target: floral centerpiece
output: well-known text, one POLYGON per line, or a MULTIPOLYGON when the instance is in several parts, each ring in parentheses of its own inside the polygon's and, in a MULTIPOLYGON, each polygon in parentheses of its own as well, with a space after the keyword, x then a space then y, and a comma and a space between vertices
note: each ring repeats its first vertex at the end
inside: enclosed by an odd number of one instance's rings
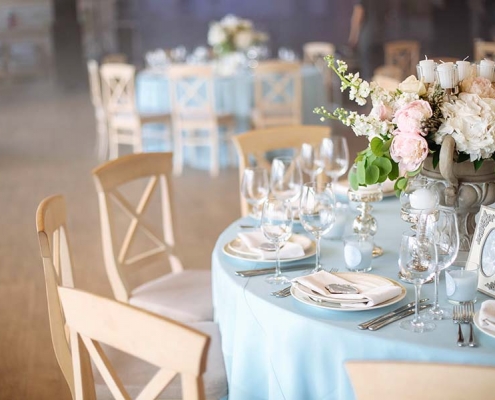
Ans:
POLYGON ((263 43, 268 40, 268 36, 264 33, 255 30, 252 21, 239 18, 234 15, 229 14, 220 20, 210 23, 208 34, 208 44, 213 47, 214 51, 217 55, 222 55, 237 51, 245 51, 251 46, 263 43))
MULTIPOLYGON (((340 108, 331 113, 323 107, 316 108, 314 112, 321 115, 321 119, 336 119, 351 127, 356 135, 368 137, 369 144, 366 149, 358 153, 356 160, 356 174, 349 176, 350 185, 355 189, 360 185, 368 185, 384 182, 387 178, 394 181, 397 195, 404 190, 409 178, 420 173, 427 156, 432 155, 435 169, 439 161, 440 146, 445 136, 450 135, 455 142, 454 162, 460 163, 470 161, 477 171, 486 159, 495 159, 495 91, 489 78, 495 73, 495 64, 487 77, 477 75, 475 66, 470 64, 461 80, 458 75, 457 65, 445 62, 445 68, 458 78, 452 85, 445 84, 439 78, 425 85, 424 77, 419 81, 415 76, 411 76, 401 83, 395 91, 389 91, 372 82, 370 83, 360 78, 358 73, 349 73, 346 63, 327 55, 328 66, 337 74, 341 81, 341 91, 349 90, 349 98, 364 106, 370 98, 372 105, 370 114, 362 114, 340 108)), ((439 64, 436 68, 437 74, 444 69, 439 64)))

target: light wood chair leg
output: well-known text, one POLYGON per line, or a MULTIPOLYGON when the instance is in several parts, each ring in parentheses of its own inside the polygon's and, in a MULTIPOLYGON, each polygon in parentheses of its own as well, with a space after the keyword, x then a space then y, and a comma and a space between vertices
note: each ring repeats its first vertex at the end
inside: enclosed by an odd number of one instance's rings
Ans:
POLYGON ((119 151, 118 145, 119 147, 118 140, 117 136, 118 134, 118 130, 113 127, 109 127, 109 159, 114 159, 118 157, 118 149, 119 151))
POLYGON ((211 136, 211 141, 210 152, 211 158, 210 175, 213 177, 217 177, 219 174, 219 126, 213 128, 210 132, 211 136))
POLYGON ((179 126, 175 131, 174 138, 174 146, 173 169, 173 174, 177 176, 182 175, 183 167, 183 136, 182 130, 179 126))
POLYGON ((109 148, 109 138, 108 127, 106 121, 100 118, 99 120, 97 117, 97 138, 96 153, 99 161, 103 161, 107 159, 107 155, 109 148))

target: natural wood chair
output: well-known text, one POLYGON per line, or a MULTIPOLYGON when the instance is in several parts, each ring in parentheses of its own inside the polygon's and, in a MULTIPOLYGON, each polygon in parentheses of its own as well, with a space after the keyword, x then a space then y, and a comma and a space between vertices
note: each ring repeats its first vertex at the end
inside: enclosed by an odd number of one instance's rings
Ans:
POLYGON ((171 190, 172 153, 145 153, 125 156, 101 165, 92 171, 98 194, 104 255, 107 274, 116 299, 183 322, 203 321, 212 320, 213 316, 211 292, 211 272, 204 270, 184 270, 181 262, 175 253, 175 242, 172 217, 171 190), (154 263, 159 263, 164 266, 169 265, 170 272, 137 286, 133 281, 132 274, 154 263), (136 207, 131 204, 131 200, 123 194, 122 187, 128 184, 144 179, 147 183, 136 207), (160 228, 156 228, 146 217, 146 211, 155 192, 159 195, 162 216, 152 215, 153 221, 161 221, 160 228), (117 222, 119 216, 127 216, 130 220, 124 239, 119 241, 117 222), (149 244, 136 243, 136 237, 140 232, 149 244))
MULTIPOLYGON (((293 149, 298 150, 303 143, 318 145, 322 142, 323 138, 329 137, 332 130, 328 127, 323 126, 297 125, 268 128, 249 131, 233 137, 233 141, 236 149, 239 161, 239 185, 241 182, 243 174, 245 168, 253 164, 269 168, 269 164, 266 158, 266 153, 272 151, 282 149, 293 149)), ((250 212, 248 204, 241 195, 240 199, 241 215, 246 217, 250 212)))
POLYGON ((219 172, 219 161, 220 141, 226 142, 230 153, 231 137, 235 132, 235 119, 233 114, 223 113, 216 109, 216 102, 214 82, 214 71, 212 66, 179 64, 170 66, 168 70, 168 75, 172 84, 172 117, 174 128, 174 174, 181 175, 183 170, 184 158, 183 152, 185 147, 192 147, 205 146, 209 148, 210 154, 210 176, 217 176, 219 172), (220 128, 224 129, 223 133, 220 128))
POLYGON ((100 161, 106 160, 107 157, 109 141, 108 136, 108 125, 105 111, 103 103, 100 74, 98 62, 95 60, 88 60, 87 65, 91 100, 94 108, 97 132, 97 137, 96 150, 97 156, 100 161))
MULTIPOLYGON (((44 269, 51 335, 56 357, 63 374, 68 384, 73 399, 81 398, 77 379, 74 381, 74 370, 78 371, 88 380, 92 372, 91 362, 84 352, 79 353, 77 368, 73 367, 71 344, 68 327, 66 325, 66 317, 62 308, 58 290, 59 286, 73 287, 73 277, 71 256, 66 227, 66 215, 64 198, 59 195, 46 198, 40 203, 36 216, 36 222, 40 247, 44 269)), ((227 382, 221 347, 221 340, 218 326, 212 322, 198 322, 190 324, 192 328, 202 332, 210 337, 211 341, 207 357, 206 373, 204 375, 206 399, 219 399, 227 396, 227 382)), ((156 373, 156 368, 127 356, 121 352, 105 345, 104 349, 107 358, 116 366, 117 372, 126 391, 135 398, 145 385, 156 373)), ((114 399, 100 374, 96 373, 94 377, 96 384, 96 389, 86 386, 83 395, 84 400, 103 399, 114 399)), ((158 398, 163 399, 177 399, 181 397, 180 381, 177 377, 158 398)), ((158 348, 162 350, 165 342, 176 344, 167 337, 161 337, 162 342, 158 348)), ((103 326, 108 328, 108 319, 103 326)))
POLYGON ((347 361, 345 367, 350 377, 357 400, 394 400, 398 399, 405 400, 414 400, 418 399, 427 400, 447 399, 452 400, 464 400, 468 398, 483 400, 493 399, 495 391, 495 381, 493 377, 495 373, 495 367, 415 362, 379 361, 347 361))
POLYGON ((485 59, 495 60, 495 42, 483 41, 477 40, 475 41, 474 42, 474 61, 478 62, 479 61, 485 59))
POLYGON ((113 159, 117 157, 119 153, 119 144, 130 145, 134 153, 142 152, 143 148, 142 141, 142 129, 144 124, 159 124, 163 125, 165 134, 162 134, 162 139, 167 140, 168 133, 171 122, 170 114, 166 113, 156 114, 140 114, 137 108, 135 90, 135 67, 129 64, 117 63, 107 63, 100 66, 100 73, 102 86, 103 102, 107 116, 109 133, 109 158, 113 159))
POLYGON ((411 75, 416 75, 416 67, 419 61, 420 44, 419 41, 413 40, 407 41, 392 41, 384 44, 385 61, 385 65, 397 65, 402 71, 402 75, 401 80, 411 75))
POLYGON ((301 110, 302 95, 301 66, 299 62, 271 61, 260 62, 254 70, 254 109, 252 115, 252 124, 255 129, 266 128, 275 126, 298 125, 302 123, 301 110))
POLYGON ((127 63, 128 61, 127 57, 125 54, 121 53, 111 53, 104 56, 101 61, 102 64, 115 63, 127 63))
POLYGON ((325 56, 335 54, 335 45, 328 42, 308 42, 303 45, 304 62, 315 66, 323 76, 326 88, 328 101, 331 103, 333 99, 333 71, 329 68, 327 63, 324 59, 325 56))

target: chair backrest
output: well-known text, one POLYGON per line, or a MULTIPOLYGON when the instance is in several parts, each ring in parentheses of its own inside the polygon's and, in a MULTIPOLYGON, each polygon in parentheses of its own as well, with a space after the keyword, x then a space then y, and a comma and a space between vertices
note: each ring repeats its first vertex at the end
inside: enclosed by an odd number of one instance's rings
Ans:
POLYGON ((94 363, 115 399, 125 399, 130 398, 117 374, 102 349, 101 344, 105 344, 149 363, 159 368, 157 372, 140 393, 138 398, 143 400, 156 398, 179 372, 181 376, 183 400, 204 400, 204 388, 202 375, 205 371, 209 337, 205 334, 181 324, 116 301, 73 289, 59 287, 59 293, 67 323, 70 329, 72 356, 72 361, 75 367, 75 387, 76 399, 86 399, 82 394, 95 389, 92 373, 81 374, 79 365, 89 356, 94 363))
POLYGON ((125 54, 121 53, 112 53, 104 56, 101 60, 102 64, 113 63, 127 63, 128 61, 127 57, 125 54))
POLYGON ((216 109, 216 105, 214 85, 214 71, 212 66, 206 65, 197 65, 177 64, 169 66, 167 74, 171 81, 172 113, 174 120, 188 119, 201 120, 215 119, 216 109))
POLYGON ((73 288, 73 281, 72 264, 69 243, 66 230, 66 210, 64 198, 58 195, 45 198, 38 207, 36 215, 36 222, 41 256, 43 261, 50 327, 53 346, 58 363, 74 398, 74 386, 73 371, 68 333, 65 324, 65 318, 62 311, 57 289, 61 285, 73 288))
POLYGON ((481 41, 478 40, 474 42, 474 61, 479 61, 485 59, 495 60, 495 42, 481 41))
POLYGON ((291 117, 291 124, 301 124, 301 100, 302 102, 301 65, 297 62, 271 61, 260 62, 254 70, 254 103, 255 111, 259 114, 261 119, 266 119, 271 116, 276 118, 278 116, 285 115, 291 117))
MULTIPOLYGON (((274 150, 283 149, 299 149, 303 143, 319 145, 323 139, 330 136, 332 130, 328 127, 323 126, 297 125, 287 126, 253 130, 232 137, 237 153, 239 161, 239 183, 241 183, 242 176, 245 168, 250 166, 252 159, 259 166, 269 167, 265 157, 266 153, 274 150)), ((241 213, 243 217, 249 214, 249 208, 247 202, 241 197, 241 213)))
POLYGON ((136 113, 135 88, 135 68, 133 65, 121 63, 107 63, 100 66, 100 73, 102 88, 103 105, 107 112, 111 114, 128 113, 136 113))
POLYGON ((308 42, 303 45, 304 62, 318 66, 322 61, 324 65, 326 62, 322 59, 327 55, 333 55, 335 52, 335 45, 331 43, 327 42, 308 42))
POLYGON ((98 195, 105 266, 114 295, 117 300, 128 302, 133 286, 131 282, 131 274, 139 268, 155 262, 169 263, 172 272, 178 272, 182 270, 182 265, 174 250, 175 243, 172 218, 172 206, 170 196, 171 191, 172 153, 143 153, 129 155, 107 162, 99 166, 92 171, 98 195), (145 219, 145 213, 152 197, 156 191, 160 195, 161 219, 161 233, 145 219), (136 207, 132 206, 130 201, 121 191, 122 186, 143 179, 148 181, 136 207), (116 223, 119 211, 130 219, 130 223, 122 241, 118 240, 116 223), (130 252, 139 231, 144 234, 152 248, 148 247, 142 251, 130 252))
POLYGON ((102 92, 98 61, 94 60, 88 60, 87 64, 89 83, 91 98, 92 103, 95 108, 102 108, 103 106, 102 92))
POLYGON ((413 40, 408 41, 392 41, 384 44, 385 60, 385 65, 397 65, 403 72, 402 79, 410 75, 416 75, 416 67, 419 61, 420 47, 420 42, 413 40))
POLYGON ((421 399, 426 400, 448 399, 453 400, 463 400, 468 398, 479 399, 493 399, 495 391, 495 367, 414 362, 376 361, 348 361, 345 366, 351 380, 355 395, 357 400, 394 400, 398 399, 405 400, 421 399))

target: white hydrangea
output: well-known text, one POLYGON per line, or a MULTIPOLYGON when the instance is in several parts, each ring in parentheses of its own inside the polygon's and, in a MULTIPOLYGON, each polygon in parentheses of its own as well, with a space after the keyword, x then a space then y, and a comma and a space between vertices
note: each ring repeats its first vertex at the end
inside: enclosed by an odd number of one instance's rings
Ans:
POLYGON ((218 46, 223 44, 227 39, 227 34, 219 23, 213 23, 210 27, 208 32, 208 36, 207 40, 209 45, 215 47, 213 46, 218 46))

